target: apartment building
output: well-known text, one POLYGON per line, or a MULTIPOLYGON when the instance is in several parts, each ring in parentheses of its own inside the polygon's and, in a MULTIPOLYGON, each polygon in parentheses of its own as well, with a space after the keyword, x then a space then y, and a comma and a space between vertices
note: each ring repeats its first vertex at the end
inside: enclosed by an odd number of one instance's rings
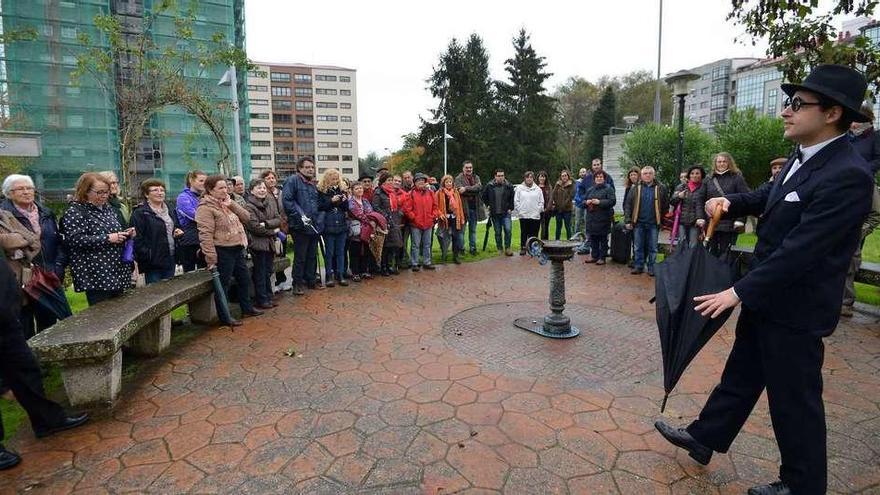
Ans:
POLYGON ((260 63, 259 68, 248 81, 251 110, 252 142, 252 158, 255 174, 258 166, 264 169, 271 167, 284 177, 294 172, 296 160, 308 156, 315 158, 318 175, 330 168, 336 168, 347 178, 356 179, 358 150, 357 135, 356 70, 341 67, 320 65, 260 63), (265 100, 263 89, 268 85, 268 107, 253 106, 253 100, 265 100), (269 129, 269 133, 254 133, 253 128, 269 129), (265 137, 271 135, 270 146, 265 146, 265 137), (257 111, 253 108, 268 108, 268 112, 257 111), (262 151, 270 148, 271 153, 262 151))
POLYGON ((685 103, 685 114, 688 119, 706 129, 711 129, 714 123, 725 122, 729 108, 731 85, 731 75, 740 68, 759 61, 755 58, 726 58, 690 69, 693 73, 700 74, 700 78, 689 83, 689 94, 685 103))
POLYGON ((251 150, 250 158, 251 162, 252 176, 257 177, 265 170, 275 170, 272 142, 272 118, 269 67, 265 65, 257 65, 254 69, 248 72, 247 85, 251 150))

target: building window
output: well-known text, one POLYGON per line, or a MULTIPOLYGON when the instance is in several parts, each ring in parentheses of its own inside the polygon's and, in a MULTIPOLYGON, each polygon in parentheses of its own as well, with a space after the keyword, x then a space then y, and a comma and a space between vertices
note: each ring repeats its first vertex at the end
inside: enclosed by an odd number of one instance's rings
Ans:
POLYGON ((318 115, 317 118, 318 121, 329 122, 337 122, 339 119, 339 117, 334 115, 318 115))
POLYGON ((297 87, 294 92, 295 96, 300 97, 311 97, 312 93, 311 88, 305 87, 297 87))
POLYGON ((340 95, 343 96, 351 96, 352 92, 353 91, 349 90, 343 89, 344 90, 340 90, 340 95))
POLYGON ((338 135, 339 131, 336 129, 318 129, 317 132, 318 135, 338 135))
POLYGON ((318 142, 317 145, 318 148, 338 148, 339 146, 339 142, 318 142))
POLYGON ((352 117, 350 116, 342 116, 341 119, 342 122, 352 122, 352 117))
POLYGON ((275 157, 276 164, 290 164, 295 163, 295 158, 293 154, 276 154, 275 157))
POLYGON ((353 156, 351 155, 342 155, 342 159, 341 161, 345 162, 349 162, 353 161, 353 156))
POLYGON ((700 94, 703 95, 707 95, 709 91, 709 87, 708 86, 700 89, 700 94))
POLYGON ((316 81, 323 81, 334 82, 338 81, 336 76, 328 75, 316 75, 315 78, 316 81))
POLYGON ((274 86, 271 88, 271 92, 272 96, 287 96, 287 97, 291 96, 291 88, 287 87, 278 87, 274 86))
POLYGON ((250 119, 269 119, 269 114, 265 113, 250 113, 249 116, 250 119))
POLYGON ((315 90, 315 94, 318 95, 337 95, 337 89, 317 88, 315 90))
POLYGON ((251 142, 251 146, 254 147, 267 147, 271 146, 271 142, 269 141, 261 141, 263 140, 256 141, 252 140, 251 142))
POLYGON ((78 128, 83 127, 83 115, 69 115, 67 118, 67 127, 74 128, 78 128))
POLYGON ((297 146, 297 150, 302 151, 314 151, 316 145, 312 142, 300 142, 295 146, 297 146))
POLYGON ((340 108, 343 109, 351 109, 352 107, 351 103, 340 103, 340 108))
POLYGON ((278 110, 289 111, 292 109, 293 105, 292 101, 288 100, 280 100, 272 99, 272 106, 273 110, 278 110))
POLYGON ((351 82, 351 78, 348 76, 340 76, 339 79, 340 82, 351 82))
POLYGON ((709 106, 709 102, 707 101, 701 101, 699 107, 701 109, 707 109, 709 106))
POLYGON ((268 100, 264 99, 251 99, 249 101, 251 105, 267 105, 269 104, 268 100))
POLYGON ((268 91, 268 86, 262 85, 247 85, 247 86, 248 91, 263 92, 264 92, 268 91))
POLYGON ((296 137, 301 138, 313 138, 315 134, 313 129, 297 129, 296 132, 296 137))
POLYGON ((268 133, 272 130, 268 127, 251 127, 251 132, 258 133, 268 133))
POLYGON ((297 114, 296 117, 296 123, 299 125, 313 125, 313 118, 311 115, 307 115, 297 114))
POLYGON ((352 130, 350 129, 342 129, 341 132, 342 135, 352 135, 352 130))
POLYGON ((276 137, 293 137, 293 129, 284 127, 275 127, 272 134, 276 137))
POLYGON ((271 81, 276 82, 290 82, 291 78, 290 74, 288 73, 282 73, 272 72, 270 78, 271 81))
POLYGON ((296 101, 295 104, 295 109, 298 110, 312 110, 313 108, 313 103, 310 101, 296 101))
POLYGON ((62 26, 61 31, 61 36, 64 38, 73 39, 77 37, 77 28, 70 26, 62 26))
POLYGON ((294 150, 294 143, 290 142, 280 142, 275 144, 275 151, 278 152, 293 152, 294 150))
POLYGON ((272 114, 273 119, 273 123, 287 124, 291 124, 293 121, 292 115, 286 114, 276 114, 272 114))
MULTIPOLYGON (((346 167, 342 169, 342 173, 345 174, 353 174, 353 168, 349 167, 346 167)), ((344 155, 342 161, 352 161, 350 160, 345 160, 345 159, 347 155, 344 155)))
POLYGON ((339 159, 339 155, 318 155, 316 160, 323 161, 340 161, 339 159))
POLYGON ((319 108, 336 108, 338 107, 337 103, 333 102, 316 102, 316 107, 319 108))
POLYGON ((312 79, 311 75, 309 74, 304 74, 296 73, 298 74, 294 74, 294 81, 297 83, 311 83, 312 79))
POLYGON ((270 154, 250 154, 251 160, 260 161, 271 161, 272 159, 272 155, 270 154))
POLYGON ((264 78, 268 77, 266 71, 252 70, 247 72, 249 77, 260 78, 264 78))
POLYGON ((342 142, 341 144, 341 148, 351 148, 353 147, 353 143, 349 142, 342 142))

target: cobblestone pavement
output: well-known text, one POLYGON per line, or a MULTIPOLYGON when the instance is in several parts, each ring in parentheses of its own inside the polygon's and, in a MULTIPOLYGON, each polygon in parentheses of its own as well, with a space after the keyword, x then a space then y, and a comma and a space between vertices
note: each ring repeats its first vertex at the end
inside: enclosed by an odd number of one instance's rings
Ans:
MULTIPOLYGON (((662 390, 652 305, 653 279, 629 275, 625 267, 584 265, 578 258, 566 264, 571 317, 583 327, 580 338, 562 341, 545 340, 503 322, 541 311, 546 300, 548 269, 527 258, 502 258, 418 273, 284 299, 280 307, 234 331, 213 328, 142 367, 138 376, 128 382, 110 416, 45 440, 35 440, 26 426, 10 445, 25 456, 20 467, 0 474, 0 493, 91 493, 144 492, 169 493, 487 493, 536 494, 563 493, 742 493, 752 484, 776 480, 778 455, 764 398, 727 455, 715 455, 709 467, 700 466, 661 439, 651 426, 658 417, 662 390), (295 358, 284 354, 295 347, 295 358)), ((830 491, 839 493, 880 492, 880 320, 858 313, 826 340, 825 395, 829 432, 830 491)), ((693 419, 716 381, 733 339, 729 322, 692 364, 668 404, 665 417, 675 424, 693 419)))

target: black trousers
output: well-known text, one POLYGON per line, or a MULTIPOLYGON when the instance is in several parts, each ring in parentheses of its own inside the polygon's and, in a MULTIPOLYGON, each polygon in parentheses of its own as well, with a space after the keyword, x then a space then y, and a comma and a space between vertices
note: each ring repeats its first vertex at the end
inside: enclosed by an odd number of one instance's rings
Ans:
POLYGON ((274 251, 251 251, 251 256, 253 264, 252 275, 255 294, 254 298, 256 303, 262 305, 270 305, 272 297, 271 276, 275 255, 274 251))
POLYGON ((541 213, 540 226, 540 239, 545 240, 549 240, 549 223, 554 214, 546 211, 541 213))
POLYGON ((826 433, 825 416, 822 395, 823 384, 821 370, 824 357, 824 347, 821 337, 773 324, 747 308, 743 308, 736 329, 736 338, 722 375, 720 384, 714 389, 699 416, 687 429, 696 440, 718 452, 726 452, 749 416, 762 392, 766 387, 772 424, 781 456, 780 478, 797 494, 825 494, 827 481, 826 433))
POLYGON ((245 248, 242 246, 232 246, 228 247, 220 246, 214 246, 217 253, 217 268, 222 285, 228 299, 230 291, 233 276, 236 282, 236 292, 241 310, 246 313, 254 311, 253 303, 250 297, 250 289, 251 277, 245 259, 245 248))
POLYGON ((534 219, 520 218, 520 249, 522 250, 526 249, 526 242, 529 238, 538 237, 541 225, 541 219, 534 219))
MULTIPOLYGON (((4 311, 5 315, 0 318, 0 375, 3 383, 13 391, 17 400, 28 414, 34 431, 45 430, 61 423, 66 416, 64 409, 56 403, 46 398, 43 387, 41 370, 25 340, 18 317, 17 311, 4 311)), ((0 443, 4 436, 2 418, 0 418, 0 443)))
POLYGON ((351 273, 354 275, 361 275, 370 272, 374 263, 372 254, 367 244, 360 241, 349 241, 349 256, 351 273))
POLYGON ((316 282, 315 276, 317 268, 317 256, 318 236, 306 234, 302 232, 295 232, 293 236, 294 260, 292 273, 293 283, 296 286, 314 286, 316 282))
POLYGON ((203 256, 199 255, 198 251, 200 247, 199 245, 188 245, 184 246, 177 246, 175 252, 179 262, 182 266, 184 272, 188 272, 193 271, 197 268, 204 268, 207 266, 203 256))

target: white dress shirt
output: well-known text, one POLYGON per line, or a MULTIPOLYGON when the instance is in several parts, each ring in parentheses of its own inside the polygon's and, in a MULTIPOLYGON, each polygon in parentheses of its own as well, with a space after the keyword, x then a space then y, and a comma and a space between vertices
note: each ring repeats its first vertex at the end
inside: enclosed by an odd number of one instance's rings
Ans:
POLYGON ((845 135, 847 133, 844 133, 835 137, 808 147, 799 147, 799 158, 796 158, 790 169, 783 180, 784 185, 799 169, 802 165, 822 149, 833 141, 845 135))

